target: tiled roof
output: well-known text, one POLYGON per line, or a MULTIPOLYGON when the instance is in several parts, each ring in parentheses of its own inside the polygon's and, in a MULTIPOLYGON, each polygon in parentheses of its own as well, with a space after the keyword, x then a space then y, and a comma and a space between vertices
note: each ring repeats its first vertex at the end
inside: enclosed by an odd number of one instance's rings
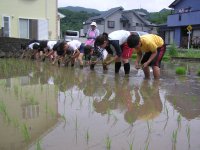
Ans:
POLYGON ((86 23, 90 23, 93 21, 91 20, 96 20, 105 19, 114 13, 119 10, 123 10, 123 7, 115 7, 117 8, 108 9, 110 10, 106 11, 100 15, 98 16, 92 17, 87 20, 86 23))

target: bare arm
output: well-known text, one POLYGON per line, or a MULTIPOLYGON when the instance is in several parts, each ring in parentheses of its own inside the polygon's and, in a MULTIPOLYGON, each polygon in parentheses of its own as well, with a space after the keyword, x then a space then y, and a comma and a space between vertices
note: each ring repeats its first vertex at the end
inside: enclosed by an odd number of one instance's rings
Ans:
POLYGON ((80 51, 78 49, 76 50, 75 51, 71 58, 74 59, 78 57, 80 53, 80 51))
POLYGON ((142 57, 142 52, 137 52, 137 55, 136 60, 134 64, 135 64, 135 68, 137 69, 141 68, 139 66, 139 63, 142 57))

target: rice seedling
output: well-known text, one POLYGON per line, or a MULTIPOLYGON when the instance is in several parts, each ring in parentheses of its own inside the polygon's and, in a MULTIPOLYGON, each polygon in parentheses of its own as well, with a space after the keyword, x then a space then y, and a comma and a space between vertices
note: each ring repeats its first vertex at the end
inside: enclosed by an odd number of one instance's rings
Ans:
POLYGON ((70 96, 72 101, 71 102, 71 107, 74 101, 74 99, 72 95, 73 95, 72 90, 68 93, 70 93, 70 96))
POLYGON ((181 126, 181 115, 179 114, 177 118, 178 128, 181 126))
POLYGON ((0 101, 0 113, 2 113, 2 115, 8 124, 9 123, 10 123, 11 120, 9 114, 8 116, 7 108, 4 102, 2 101, 0 101))
POLYGON ((109 136, 106 137, 106 143, 105 141, 106 145, 106 149, 109 150, 111 149, 111 142, 112 142, 109 136))
POLYGON ((108 116, 108 118, 107 122, 110 122, 110 118, 112 113, 111 114, 111 109, 109 108, 107 108, 106 112, 108 116))
POLYGON ((77 144, 77 139, 78 135, 77 137, 78 131, 78 125, 77 114, 76 116, 75 125, 76 137, 76 142, 77 144))
POLYGON ((187 125, 186 130, 187 135, 188 145, 190 148, 190 127, 191 126, 187 125))
MULTIPOLYGON (((177 103, 177 99, 176 96, 174 96, 173 103, 173 104, 176 108, 177 103)), ((173 109, 173 116, 174 114, 174 110, 176 109, 173 109)))
POLYGON ((63 115, 62 113, 61 118, 64 122, 64 127, 65 127, 67 120, 64 114, 63 115))
POLYGON ((87 129, 86 136, 87 145, 88 145, 90 137, 89 130, 90 129, 87 129))
POLYGON ((112 113, 112 115, 114 119, 114 121, 112 125, 113 126, 117 123, 118 119, 116 115, 112 113))
POLYGON ((176 74, 181 75, 185 75, 186 73, 186 69, 183 67, 177 67, 176 70, 176 74))
POLYGON ((133 143, 129 143, 129 150, 133 150, 133 143))
POLYGON ((177 128, 174 132, 173 130, 172 137, 172 149, 175 150, 176 148, 177 138, 178 130, 177 128))
POLYGON ((27 97, 28 103, 32 105, 37 105, 38 103, 35 99, 35 98, 32 94, 32 96, 27 97))
POLYGON ((170 118, 167 117, 163 130, 165 130, 167 126, 168 122, 168 119, 170 118))
POLYGON ((133 146, 134 138, 133 139, 131 142, 128 142, 129 146, 129 150, 133 150, 133 146))
POLYGON ((148 119, 147 121, 148 133, 148 134, 151 133, 151 127, 152 129, 151 124, 150 126, 148 119))
POLYGON ((30 138, 30 133, 26 124, 24 122, 21 126, 21 131, 25 141, 28 142, 29 141, 31 137, 30 138))
POLYGON ((106 111, 108 116, 112 115, 111 114, 111 109, 109 107, 106 111))
POLYGON ((75 129, 77 132, 78 128, 78 121, 77 116, 76 114, 75 125, 75 129))
POLYGON ((166 109, 167 118, 169 118, 169 112, 167 106, 166 109))
POLYGON ((149 148, 149 140, 148 140, 145 145, 145 150, 148 150, 149 148))
POLYGON ((149 121, 147 121, 148 133, 147 137, 145 141, 146 145, 145 143, 145 150, 148 150, 149 146, 149 141, 152 128, 150 124, 149 125, 149 121))
POLYGON ((41 144, 41 140, 39 138, 36 142, 36 144, 35 149, 38 150, 42 150, 41 144))

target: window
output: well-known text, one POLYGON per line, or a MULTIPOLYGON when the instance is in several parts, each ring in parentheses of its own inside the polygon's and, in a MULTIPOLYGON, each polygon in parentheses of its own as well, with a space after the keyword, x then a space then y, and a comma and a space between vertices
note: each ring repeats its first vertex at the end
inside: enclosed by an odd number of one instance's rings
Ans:
POLYGON ((10 17, 4 16, 3 19, 3 36, 6 37, 10 37, 10 17))
POLYGON ((114 28, 115 26, 115 22, 113 21, 108 21, 108 28, 114 28))
POLYGON ((29 20, 27 19, 19 19, 19 28, 20 32, 19 30, 20 36, 20 38, 24 38, 28 39, 29 37, 29 20))

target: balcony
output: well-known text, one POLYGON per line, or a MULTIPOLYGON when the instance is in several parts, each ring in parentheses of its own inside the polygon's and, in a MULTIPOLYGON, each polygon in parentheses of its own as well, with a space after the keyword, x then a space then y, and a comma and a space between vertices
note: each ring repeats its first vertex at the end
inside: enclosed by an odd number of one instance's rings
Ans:
POLYGON ((168 26, 170 27, 183 26, 192 25, 196 25, 200 24, 200 10, 196 10, 198 11, 185 12, 181 13, 176 13, 168 16, 167 23, 168 26))

